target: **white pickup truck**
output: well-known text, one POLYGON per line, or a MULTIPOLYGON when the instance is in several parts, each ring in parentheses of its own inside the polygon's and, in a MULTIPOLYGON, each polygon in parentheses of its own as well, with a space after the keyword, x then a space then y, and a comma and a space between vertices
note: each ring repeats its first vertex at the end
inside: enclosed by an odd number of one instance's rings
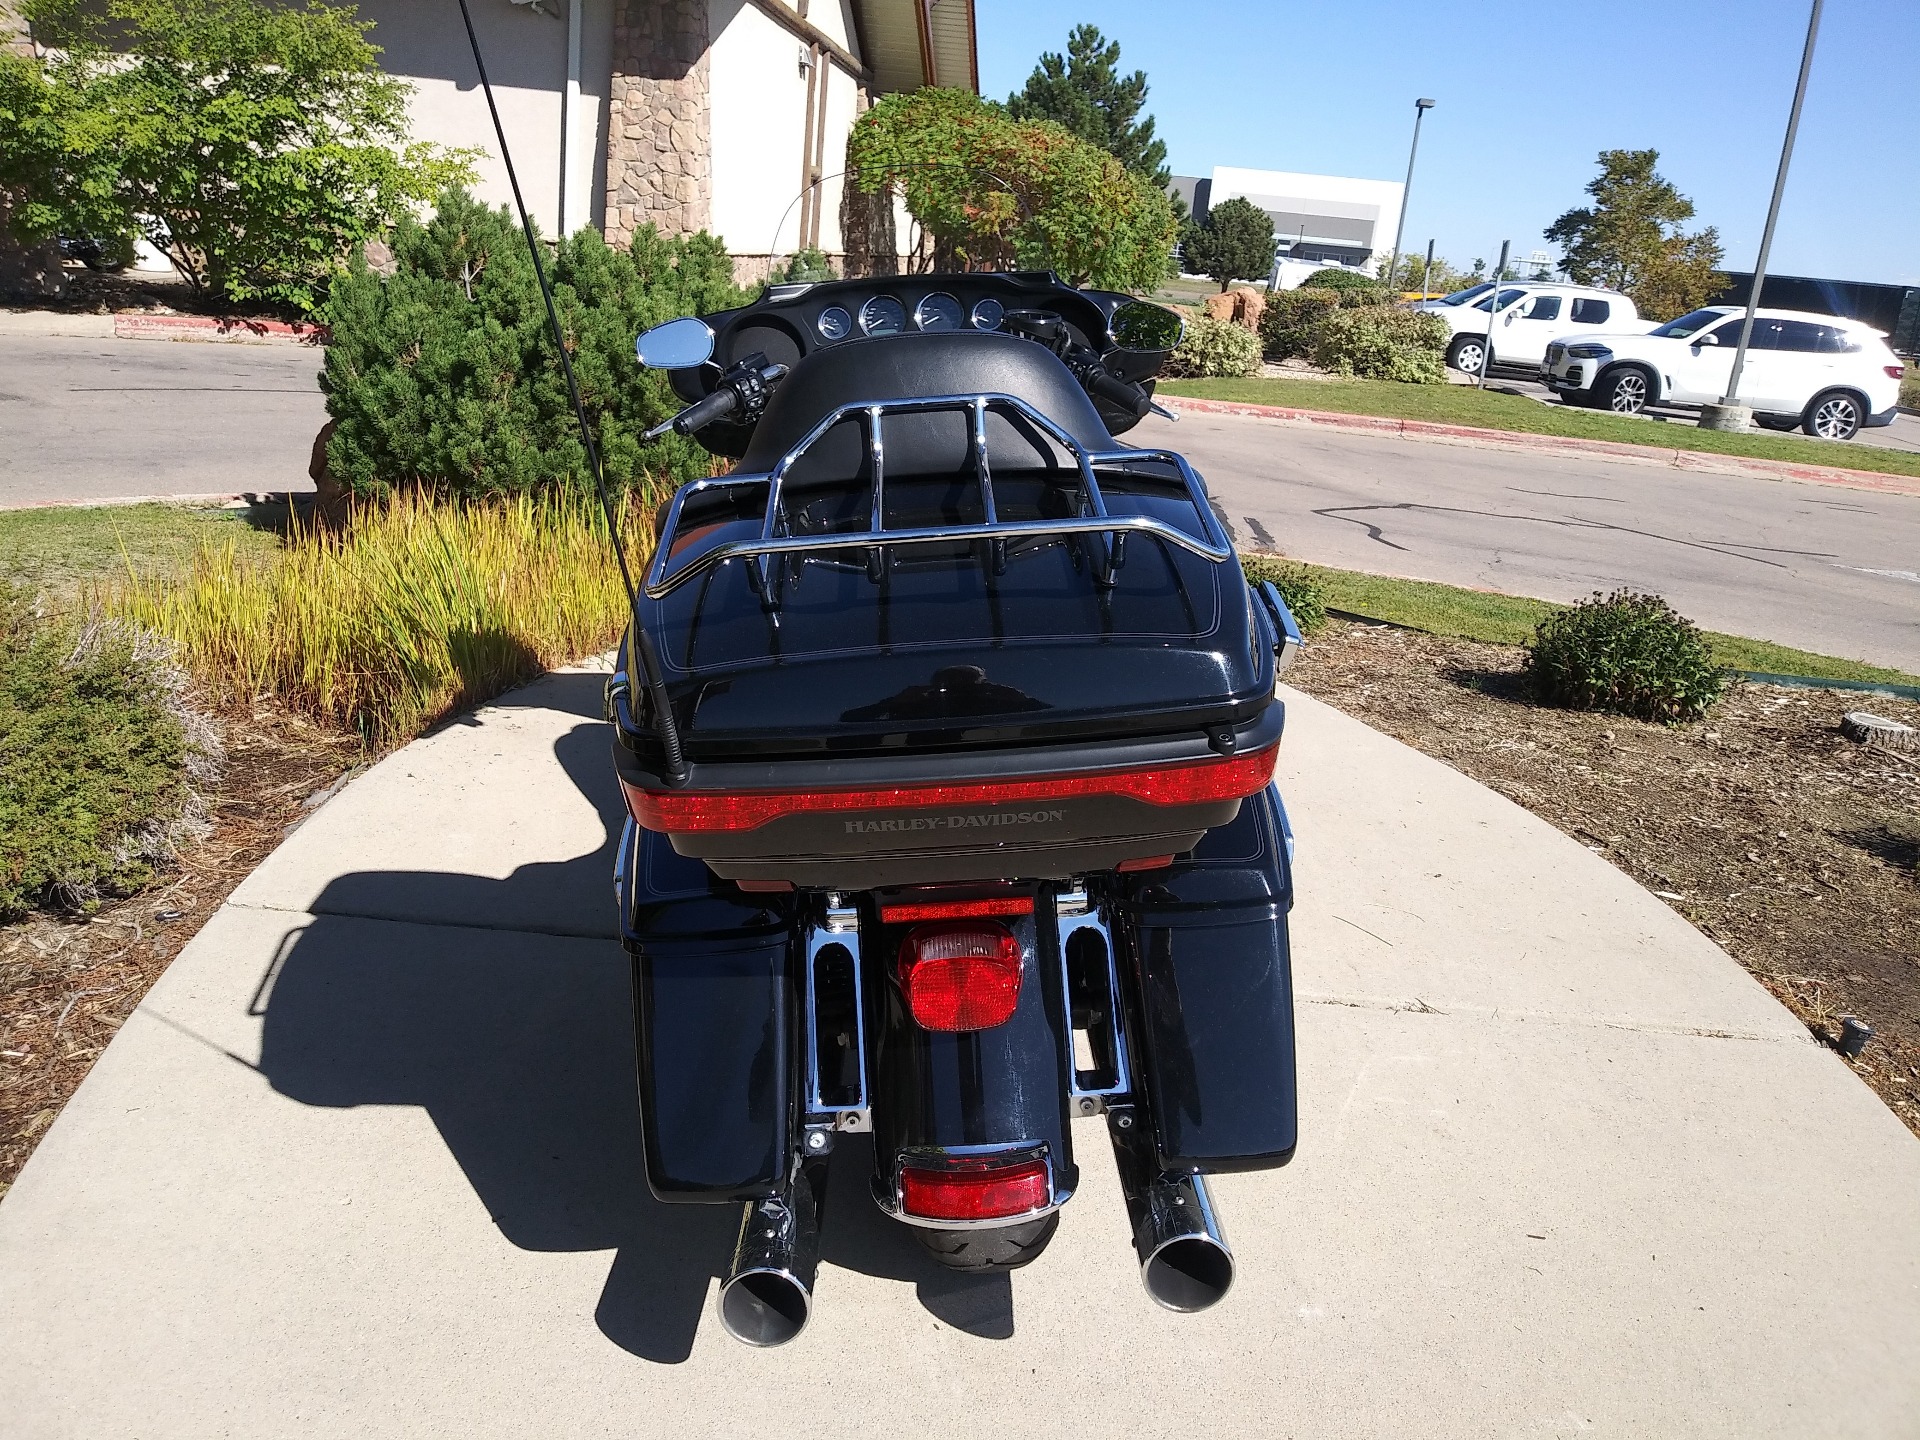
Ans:
POLYGON ((1473 374, 1482 370, 1490 335, 1493 365, 1537 370, 1544 360, 1549 342, 1593 334, 1646 333, 1654 323, 1641 319, 1632 299, 1622 293, 1577 285, 1548 282, 1508 282, 1498 287, 1487 281, 1442 298, 1417 304, 1413 308, 1440 316, 1454 332, 1447 351, 1447 364, 1473 374))

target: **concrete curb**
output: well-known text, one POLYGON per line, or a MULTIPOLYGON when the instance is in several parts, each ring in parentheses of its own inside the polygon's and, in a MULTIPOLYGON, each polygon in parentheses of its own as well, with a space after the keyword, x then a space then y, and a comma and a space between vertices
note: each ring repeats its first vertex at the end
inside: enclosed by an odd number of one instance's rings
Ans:
POLYGON ((329 335, 326 327, 260 319, 154 314, 145 312, 81 313, 35 310, 0 310, 0 334, 85 338, 153 339, 255 344, 325 344, 329 335))
POLYGON ((1246 416, 1290 423, 1440 440, 1453 443, 1533 453, 1586 454, 1692 471, 1780 481, 1798 481, 1881 493, 1920 496, 1920 477, 1915 477, 1702 452, 1571 437, 1539 435, 1459 425, 1276 406, 1217 401, 1174 395, 1157 395, 1159 401, 1178 411, 1246 416))

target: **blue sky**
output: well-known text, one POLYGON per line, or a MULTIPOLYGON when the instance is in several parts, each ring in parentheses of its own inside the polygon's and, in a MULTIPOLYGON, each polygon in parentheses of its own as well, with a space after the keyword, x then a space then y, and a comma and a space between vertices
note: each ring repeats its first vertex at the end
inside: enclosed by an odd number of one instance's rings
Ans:
MULTIPOLYGON (((1601 148, 1657 148, 1663 173, 1697 204, 1696 223, 1718 226, 1730 268, 1750 269, 1757 250, 1804 37, 1809 0, 1612 0, 1607 5, 1471 0, 1283 0, 1190 0, 1177 4, 1136 0, 977 0, 982 92, 999 100, 1022 85, 1042 50, 1062 50, 1072 25, 1090 19, 1122 45, 1122 68, 1147 70, 1149 101, 1175 173, 1205 175, 1221 164, 1388 179, 1403 178, 1416 95, 1440 101, 1426 118, 1406 229, 1406 248, 1422 251, 1429 236, 1454 263, 1497 256, 1503 238, 1521 255, 1549 247, 1539 232, 1583 196, 1601 148)), ((1856 280, 1920 283, 1920 159, 1911 104, 1920 80, 1920 5, 1913 0, 1828 0, 1770 270, 1856 280)))

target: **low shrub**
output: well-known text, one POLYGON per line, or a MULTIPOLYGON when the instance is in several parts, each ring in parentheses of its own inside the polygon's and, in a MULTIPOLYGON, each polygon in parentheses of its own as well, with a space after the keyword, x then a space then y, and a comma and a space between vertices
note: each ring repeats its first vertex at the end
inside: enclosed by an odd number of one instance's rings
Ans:
POLYGON ((1316 367, 1344 376, 1427 384, 1445 384, 1445 350, 1450 333, 1444 321, 1433 315, 1383 305, 1333 312, 1315 326, 1311 358, 1316 367))
POLYGON ((1340 293, 1325 288, 1311 289, 1304 287, 1273 292, 1266 297, 1267 302, 1260 321, 1260 336, 1266 356, 1276 360, 1310 355, 1319 323, 1340 306, 1340 293))
POLYGON ((804 247, 793 255, 786 265, 772 267, 766 283, 773 284, 831 281, 838 278, 828 257, 818 248, 804 247))
POLYGON ((131 893, 150 881, 155 865, 173 857, 176 842, 205 827, 197 786, 213 777, 221 749, 211 724, 188 704, 184 674, 173 662, 171 647, 122 623, 97 618, 85 623, 50 618, 35 611, 18 591, 7 589, 0 596, 0 917, 12 919, 35 907, 85 913, 107 897, 131 893))
POLYGON ((1899 393, 1898 404, 1911 409, 1920 409, 1920 363, 1909 361, 1906 366, 1899 393))
POLYGON ((1662 597, 1622 590, 1604 596, 1597 592, 1582 603, 1553 613, 1539 623, 1529 650, 1526 672, 1536 697, 1544 703, 1579 710, 1605 710, 1667 723, 1697 719, 1721 697, 1729 676, 1715 661, 1707 641, 1692 622, 1677 614, 1662 597))
POLYGON ((1256 585, 1269 581, 1275 585, 1304 635, 1309 635, 1323 628, 1327 621, 1326 590, 1319 578, 1309 568, 1274 557, 1258 556, 1241 556, 1241 564, 1249 582, 1256 585))
POLYGON ((1185 335, 1161 372, 1168 377, 1203 378, 1235 378, 1257 373, 1261 356, 1261 340, 1253 332, 1238 324, 1201 315, 1188 318, 1185 335))
MULTIPOLYGON (((601 514, 593 503, 563 492, 496 503, 437 504, 415 492, 364 507, 344 537, 297 529, 282 552, 262 562, 228 540, 203 546, 185 578, 135 573, 100 597, 109 609, 176 642, 184 662, 219 695, 242 699, 265 693, 319 720, 354 728, 376 746, 404 741, 453 711, 482 702, 553 667, 609 647, 625 628, 626 603, 601 514)), ((627 540, 636 568, 644 559, 646 527, 635 524, 627 540)))
MULTIPOLYGON (((393 239, 394 274, 379 276, 359 260, 333 287, 325 318, 333 329, 321 385, 336 426, 326 448, 330 475, 360 498, 381 497, 413 484, 464 497, 511 494, 553 484, 591 493, 586 458, 522 232, 503 209, 489 209, 460 192, 450 192, 428 224, 402 223, 393 239)), ((733 284, 731 260, 718 240, 706 234, 665 239, 646 226, 625 250, 613 250, 590 228, 557 244, 549 268, 557 312, 608 481, 618 489, 668 478, 676 483, 710 473, 710 455, 692 441, 675 435, 643 443, 641 433, 682 406, 663 374, 641 369, 632 349, 637 334, 668 319, 745 304, 749 295, 733 284)))
POLYGON ((1387 304, 1395 297, 1385 284, 1352 271, 1332 267, 1313 272, 1300 284, 1302 289, 1331 291, 1339 297, 1338 303, 1344 308, 1387 304))

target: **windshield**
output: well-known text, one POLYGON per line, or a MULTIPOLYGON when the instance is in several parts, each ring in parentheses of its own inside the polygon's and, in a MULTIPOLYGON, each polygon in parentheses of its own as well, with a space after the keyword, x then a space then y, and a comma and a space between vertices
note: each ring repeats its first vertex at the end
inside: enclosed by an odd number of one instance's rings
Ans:
POLYGON ((1455 306, 1462 305, 1492 289, 1492 282, 1483 282, 1462 290, 1454 292, 1438 299, 1434 303, 1455 306))
POLYGON ((1488 311, 1491 304, 1502 311, 1527 294, 1525 290, 1514 288, 1499 291, 1496 304, 1493 295, 1486 295, 1471 307, 1481 311, 1488 311))
POLYGON ((1728 312, 1712 309, 1700 309, 1666 323, 1649 332, 1653 336, 1665 338, 1687 338, 1722 320, 1728 312))

